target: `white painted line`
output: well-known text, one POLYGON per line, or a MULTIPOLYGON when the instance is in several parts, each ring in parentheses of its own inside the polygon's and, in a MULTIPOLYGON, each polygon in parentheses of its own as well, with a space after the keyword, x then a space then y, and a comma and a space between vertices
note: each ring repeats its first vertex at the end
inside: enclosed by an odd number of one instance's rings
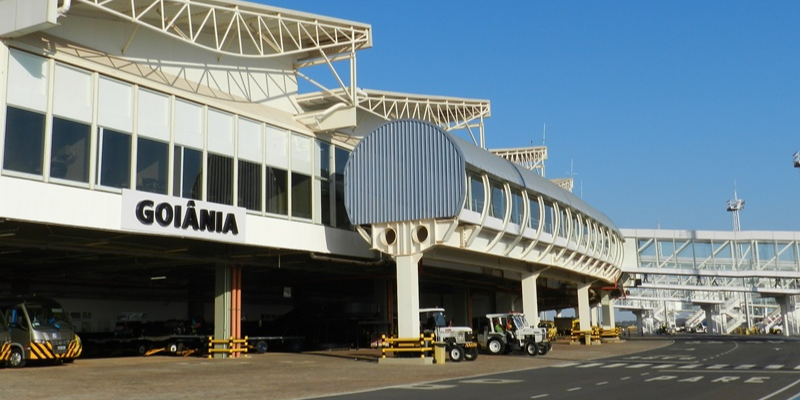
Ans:
POLYGON ((653 367, 653 369, 666 369, 675 366, 675 364, 661 364, 663 365, 658 365, 653 367))
MULTIPOLYGON (((767 400, 775 396, 800 383, 800 378, 792 383, 778 390, 759 399, 757 400, 767 400)), ((793 396, 792 399, 796 398, 798 396, 793 396)))
POLYGON ((795 367, 794 370, 800 370, 800 365, 799 365, 795 367))
POLYGON ((516 383, 523 382, 523 380, 498 379, 485 378, 481 379, 463 380, 458 383, 466 383, 487 384, 499 384, 516 383))
POLYGON ((551 366, 554 368, 563 368, 570 367, 578 365, 580 365, 580 363, 576 362, 570 362, 572 363, 568 363, 551 366))
POLYGON ((396 388, 402 389, 425 390, 436 390, 447 389, 452 388, 457 386, 455 385, 450 385, 430 384, 419 384, 415 385, 401 386, 396 388))
POLYGON ((529 398, 534 399, 543 398, 549 396, 549 394, 541 394, 539 395, 532 396, 529 398))
POLYGON ((709 366, 708 365, 707 369, 722 369, 728 366, 730 364, 717 364, 709 366))
POLYGON ((690 364, 688 365, 687 365, 679 367, 679 369, 693 369, 702 366, 702 364, 690 364))
POLYGON ((642 368, 653 365, 654 364, 649 364, 649 363, 647 364, 637 364, 631 365, 625 368, 634 369, 642 368))
POLYGON ((609 383, 610 382, 604 381, 603 382, 599 382, 595 385, 601 386, 599 385, 605 385, 609 383))
POLYGON ((620 378, 620 380, 627 380, 631 378, 632 377, 624 377, 620 378))
POLYGON ((625 363, 614 363, 616 364, 612 364, 606 365, 600 368, 617 368, 622 366, 629 365, 625 363))
POLYGON ((567 389, 568 393, 569 392, 580 390, 583 388, 579 387, 575 387, 573 388, 567 389))
POLYGON ((734 368, 735 369, 739 370, 750 369, 754 368, 757 365, 751 364, 742 364, 744 365, 740 365, 734 368))
POLYGON ((590 364, 586 364, 576 367, 577 368, 590 368, 598 366, 603 365, 603 363, 588 363, 590 364))
POLYGON ((779 364, 773 364, 765 367, 763 368, 766 370, 775 370, 780 369, 785 365, 779 364))

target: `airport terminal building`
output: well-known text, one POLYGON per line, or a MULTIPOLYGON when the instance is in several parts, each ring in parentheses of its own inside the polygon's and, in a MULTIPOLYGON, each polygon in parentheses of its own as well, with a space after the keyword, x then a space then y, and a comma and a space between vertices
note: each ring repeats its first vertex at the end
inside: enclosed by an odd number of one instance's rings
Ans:
POLYGON ((474 319, 491 312, 517 310, 536 317, 540 311, 574 308, 588 316, 591 301, 609 303, 621 274, 623 235, 605 215, 535 172, 483 150, 483 120, 491 115, 488 100, 409 94, 362 88, 357 79, 356 52, 372 47, 371 25, 239 1, 115 0, 5 0, 0 7, 0 296, 39 295, 59 299, 70 312, 80 332, 112 331, 121 316, 144 315, 151 320, 201 319, 212 323, 215 337, 244 336, 253 321, 266 325, 294 312, 313 324, 305 333, 318 345, 343 343, 363 345, 379 334, 418 335, 418 308, 443 305, 455 324, 471 326, 474 319), (339 86, 328 89, 313 75, 322 69, 339 86), (465 131, 472 141, 455 135, 465 131), (301 93, 304 84, 316 90, 301 93))

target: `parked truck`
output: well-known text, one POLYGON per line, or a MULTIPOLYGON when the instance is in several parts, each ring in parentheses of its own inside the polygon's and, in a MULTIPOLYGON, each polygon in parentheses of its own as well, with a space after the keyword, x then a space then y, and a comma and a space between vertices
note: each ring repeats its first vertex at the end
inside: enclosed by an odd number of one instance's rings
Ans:
POLYGON ((4 316, 10 339, 10 349, 8 354, 7 365, 11 367, 23 367, 28 361, 35 360, 51 361, 55 363, 70 363, 80 356, 82 349, 81 341, 76 333, 68 315, 57 301, 50 299, 34 297, 26 298, 9 298, 0 300, 0 311, 4 316))
POLYGON ((515 351, 523 351, 531 356, 548 354, 552 347, 552 343, 548 340, 547 329, 539 327, 531 327, 523 314, 516 312, 500 313, 487 314, 482 329, 478 335, 478 342, 481 348, 492 354, 505 354, 515 351))
POLYGON ((469 327, 454 327, 449 324, 446 319, 443 308, 424 308, 420 310, 420 323, 424 334, 434 334, 436 342, 444 343, 446 351, 452 361, 459 362, 463 360, 474 361, 478 356, 478 345, 475 339, 472 329, 469 327))

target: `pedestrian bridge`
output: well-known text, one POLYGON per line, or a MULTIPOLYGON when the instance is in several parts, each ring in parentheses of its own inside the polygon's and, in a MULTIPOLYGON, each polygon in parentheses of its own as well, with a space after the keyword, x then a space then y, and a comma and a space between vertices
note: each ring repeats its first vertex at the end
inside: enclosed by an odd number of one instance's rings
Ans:
POLYGON ((648 324, 674 326, 684 323, 695 326, 705 320, 710 331, 726 333, 747 329, 751 332, 772 330, 777 327, 785 335, 798 333, 797 318, 794 308, 795 296, 800 294, 800 232, 756 231, 702 231, 621 229, 625 239, 625 254, 622 265, 627 296, 616 301, 615 308, 634 312, 646 331, 648 324))

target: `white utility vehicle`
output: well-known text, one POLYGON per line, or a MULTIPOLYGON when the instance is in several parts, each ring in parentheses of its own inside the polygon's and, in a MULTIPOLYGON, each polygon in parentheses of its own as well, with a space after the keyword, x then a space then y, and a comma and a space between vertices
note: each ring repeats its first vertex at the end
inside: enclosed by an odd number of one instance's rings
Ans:
POLYGON ((478 355, 478 345, 474 337, 472 329, 468 327, 457 327, 449 326, 445 316, 443 308, 424 308, 420 310, 420 325, 424 334, 435 334, 435 342, 440 342, 445 344, 447 353, 452 361, 459 362, 463 360, 474 361, 478 355))
POLYGON ((546 328, 530 326, 523 313, 511 312, 509 313, 501 313, 487 314, 486 319, 478 336, 478 342, 481 347, 488 350, 492 354, 506 354, 512 351, 525 351, 529 356, 544 355, 551 350, 552 344, 548 339, 546 328))

